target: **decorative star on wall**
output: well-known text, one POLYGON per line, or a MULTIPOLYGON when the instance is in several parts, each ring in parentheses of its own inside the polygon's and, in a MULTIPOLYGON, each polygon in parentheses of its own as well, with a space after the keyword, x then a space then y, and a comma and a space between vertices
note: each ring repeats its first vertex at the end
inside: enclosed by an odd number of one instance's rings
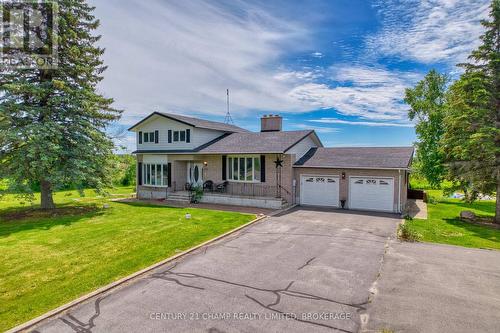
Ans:
POLYGON ((276 168, 281 167, 283 167, 283 160, 278 157, 277 158, 274 162, 276 166, 276 168))

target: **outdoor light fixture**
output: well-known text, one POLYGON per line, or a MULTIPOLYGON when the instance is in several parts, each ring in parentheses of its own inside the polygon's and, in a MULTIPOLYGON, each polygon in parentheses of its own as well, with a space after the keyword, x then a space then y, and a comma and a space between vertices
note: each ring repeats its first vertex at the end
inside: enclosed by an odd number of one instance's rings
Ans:
POLYGON ((208 163, 207 161, 204 161, 203 164, 205 167, 209 164, 208 163))
POLYGON ((344 180, 346 176, 345 172, 342 172, 342 179, 344 180))

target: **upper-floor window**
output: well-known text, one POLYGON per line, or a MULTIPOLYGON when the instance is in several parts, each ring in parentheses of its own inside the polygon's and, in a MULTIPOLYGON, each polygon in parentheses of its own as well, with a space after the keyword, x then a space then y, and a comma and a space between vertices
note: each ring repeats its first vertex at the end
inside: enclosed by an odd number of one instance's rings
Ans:
POLYGON ((185 129, 187 130, 169 130, 168 133, 168 141, 169 143, 176 142, 183 142, 190 143, 191 137, 191 133, 190 129, 185 129))
POLYGON ((150 132, 139 132, 139 144, 146 143, 158 143, 159 141, 159 132, 157 129, 156 131, 150 132))
POLYGON ((186 140, 186 131, 184 130, 180 131, 175 131, 173 132, 174 138, 174 142, 185 142, 186 140))

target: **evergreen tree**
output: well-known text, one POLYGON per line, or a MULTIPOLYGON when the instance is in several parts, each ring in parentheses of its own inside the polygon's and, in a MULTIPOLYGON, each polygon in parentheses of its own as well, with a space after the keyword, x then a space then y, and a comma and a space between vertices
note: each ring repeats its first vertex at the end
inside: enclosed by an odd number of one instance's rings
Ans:
POLYGON ((468 63, 460 64, 466 70, 458 81, 451 86, 447 99, 448 106, 445 121, 445 132, 442 143, 444 152, 450 171, 450 178, 467 185, 471 190, 471 200, 478 192, 485 193, 496 193, 497 200, 495 221, 500 224, 500 148, 500 4, 500 0, 493 0, 491 5, 490 16, 489 20, 481 21, 486 31, 481 37, 482 45, 471 53, 468 63))
POLYGON ((92 15, 94 7, 89 6, 85 0, 59 0, 58 5, 58 64, 54 67, 45 69, 34 66, 25 69, 0 67, 0 176, 10 180, 10 189, 30 195, 32 184, 39 184, 41 189, 41 208, 46 209, 54 208, 52 194, 54 190, 66 184, 73 184, 77 186, 89 185, 100 190, 111 184, 110 156, 114 147, 112 140, 106 135, 105 130, 110 123, 119 119, 121 112, 111 107, 113 100, 98 93, 96 88, 106 68, 101 60, 104 50, 96 45, 100 37, 93 34, 100 22, 92 15))
POLYGON ((416 119, 417 123, 415 129, 418 137, 417 148, 417 154, 419 173, 423 175, 432 187, 439 187, 445 174, 444 157, 439 145, 441 139, 444 132, 444 127, 443 122, 445 111, 445 96, 447 87, 448 79, 445 75, 441 75, 436 70, 432 70, 413 88, 406 89, 405 94, 405 101, 411 108, 408 113, 410 120, 416 119))

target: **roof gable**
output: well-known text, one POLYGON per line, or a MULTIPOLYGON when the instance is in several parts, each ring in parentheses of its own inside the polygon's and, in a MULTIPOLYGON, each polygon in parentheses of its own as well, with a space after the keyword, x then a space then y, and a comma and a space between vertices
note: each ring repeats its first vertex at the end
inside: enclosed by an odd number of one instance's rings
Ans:
POLYGON ((188 125, 199 128, 209 129, 232 133, 239 132, 249 132, 244 129, 237 126, 213 121, 206 120, 190 117, 174 114, 157 112, 153 112, 148 116, 128 129, 129 130, 134 130, 138 126, 144 123, 153 117, 158 116, 173 120, 188 125))

